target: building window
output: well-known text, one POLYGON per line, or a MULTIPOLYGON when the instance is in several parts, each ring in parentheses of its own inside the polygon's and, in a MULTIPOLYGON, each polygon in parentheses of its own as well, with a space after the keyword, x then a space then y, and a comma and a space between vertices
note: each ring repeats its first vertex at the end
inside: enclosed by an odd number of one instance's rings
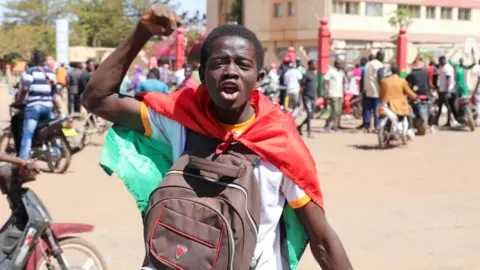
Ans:
POLYGON ((426 18, 429 19, 435 19, 436 17, 436 9, 435 7, 427 6, 426 9, 426 18))
POLYGON ((398 5, 398 9, 404 9, 409 10, 411 18, 420 18, 420 6, 414 5, 398 5))
POLYGON ((452 8, 448 7, 441 7, 441 19, 446 20, 451 20, 452 18, 452 8))
POLYGON ((365 6, 365 15, 368 16, 382 16, 383 14, 383 4, 381 3, 369 3, 367 2, 365 6))
POLYGON ((292 2, 288 2, 287 6, 288 10, 288 16, 294 16, 294 7, 292 2))
POLYGON ((467 21, 471 20, 471 9, 458 8, 458 20, 467 21))
POLYGON ((282 15, 282 4, 280 3, 275 3, 273 7, 274 11, 274 17, 277 18, 281 17, 282 15))
POLYGON ((340 14, 357 15, 359 14, 359 3, 357 2, 336 1, 335 1, 334 4, 333 9, 334 13, 340 14))

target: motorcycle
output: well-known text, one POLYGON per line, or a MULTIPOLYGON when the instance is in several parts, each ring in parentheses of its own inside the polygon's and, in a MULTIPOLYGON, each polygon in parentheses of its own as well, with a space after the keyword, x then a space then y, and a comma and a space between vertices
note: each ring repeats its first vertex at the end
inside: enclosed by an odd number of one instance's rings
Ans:
MULTIPOLYGON (((354 97, 350 100, 350 108, 351 112, 350 114, 356 119, 361 119, 363 115, 362 101, 362 97, 363 96, 359 95, 354 97)), ((344 97, 343 104, 343 114, 346 114, 346 108, 345 104, 346 104, 345 98, 344 97)))
POLYGON ((474 131, 475 129, 475 124, 474 115, 477 111, 472 108, 474 107, 471 103, 471 99, 467 97, 461 97, 456 99, 456 105, 454 110, 454 114, 456 121, 462 125, 465 125, 469 127, 470 131, 474 131))
POLYGON ((379 129, 377 134, 380 148, 384 148, 390 145, 390 141, 400 139, 403 145, 407 145, 408 141, 408 120, 406 116, 398 116, 385 104, 380 104, 377 110, 379 117, 380 115, 379 129))
MULTIPOLYGON (((351 115, 356 119, 361 119, 362 117, 363 112, 362 103, 362 98, 360 95, 350 100, 351 111, 351 115)), ((326 110, 328 105, 326 100, 322 97, 318 97, 315 102, 314 118, 316 119, 320 119, 323 114, 324 114, 326 110)), ((344 98, 343 103, 342 114, 346 114, 345 109, 345 100, 344 98)))
MULTIPOLYGON (((50 121, 38 124, 32 139, 32 146, 30 154, 30 158, 45 162, 51 172, 58 173, 63 173, 68 169, 73 154, 81 150, 84 146, 73 146, 74 140, 70 139, 76 136, 77 132, 71 126, 71 120, 67 117, 57 117, 50 121)), ((15 155, 19 153, 23 126, 23 113, 18 113, 12 117, 10 126, 3 129, 0 139, 0 150, 8 154, 15 155)))
POLYGON ((88 269, 103 270, 107 269, 104 259, 94 246, 81 238, 72 236, 72 234, 92 232, 95 227, 89 224, 71 223, 52 223, 52 219, 46 208, 35 193, 31 190, 23 186, 26 182, 34 181, 36 177, 28 176, 21 176, 17 167, 4 162, 0 167, 0 192, 6 195, 12 212, 10 217, 0 229, 0 269, 11 270, 61 270, 88 269), (64 252, 78 251, 88 258, 80 263, 74 261, 70 256, 66 257, 64 252))
POLYGON ((478 111, 477 105, 475 97, 475 95, 472 95, 471 99, 470 99, 472 115, 474 121, 477 125, 478 127, 477 121, 479 112, 478 111))
POLYGON ((427 133, 429 121, 431 121, 430 118, 430 102, 427 95, 419 95, 417 100, 414 101, 412 107, 414 115, 413 124, 417 131, 418 135, 424 135, 427 133))

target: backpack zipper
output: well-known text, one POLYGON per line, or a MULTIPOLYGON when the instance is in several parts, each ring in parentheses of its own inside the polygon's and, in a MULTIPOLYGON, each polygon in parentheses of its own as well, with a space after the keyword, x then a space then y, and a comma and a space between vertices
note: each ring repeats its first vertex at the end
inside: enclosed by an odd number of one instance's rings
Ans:
MULTIPOLYGON (((228 269, 230 270, 234 270, 233 265, 233 261, 235 253, 235 251, 233 231, 230 225, 224 216, 216 209, 200 200, 186 198, 180 197, 167 197, 156 203, 155 205, 164 201, 167 200, 173 199, 178 200, 184 200, 197 203, 202 205, 203 206, 208 208, 216 213, 222 220, 226 226, 227 230, 227 234, 229 238, 228 247, 229 245, 229 265, 228 269)), ((145 219, 146 219, 149 212, 147 212, 146 216, 145 214, 145 219)), ((152 206, 150 209, 154 208, 152 206)))
MULTIPOLYGON (((208 179, 207 181, 216 184, 236 189, 240 191, 244 194, 246 201, 248 200, 248 193, 246 189, 242 186, 234 183, 227 183, 219 181, 216 180, 205 176, 200 176, 186 172, 176 170, 172 170, 172 171, 167 172, 165 176, 169 174, 178 174, 185 175, 199 179, 203 180, 208 179)), ((257 225, 252 216, 248 208, 247 204, 245 204, 245 210, 247 214, 248 219, 252 226, 256 236, 258 236, 258 232, 257 225)))

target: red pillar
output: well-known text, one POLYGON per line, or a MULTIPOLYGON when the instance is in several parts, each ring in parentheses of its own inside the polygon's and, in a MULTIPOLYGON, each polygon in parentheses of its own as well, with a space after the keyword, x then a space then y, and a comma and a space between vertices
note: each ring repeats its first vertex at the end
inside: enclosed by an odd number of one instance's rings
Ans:
POLYGON ((185 39, 184 34, 183 35, 184 29, 182 28, 178 28, 177 31, 175 38, 176 44, 176 51, 175 70, 177 70, 182 69, 185 62, 185 47, 186 43, 185 39))
POLYGON ((407 43, 406 28, 401 28, 397 39, 397 48, 396 61, 398 66, 400 70, 400 75, 404 78, 406 77, 407 69, 407 43))
POLYGON ((323 79, 328 69, 329 64, 330 48, 330 41, 331 35, 329 30, 328 21, 325 17, 320 22, 318 33, 318 57, 317 61, 318 77, 318 83, 319 91, 318 89, 319 96, 323 95, 323 79))
POLYGON ((293 47, 289 47, 288 50, 287 55, 290 59, 291 62, 295 62, 296 58, 295 52, 295 48, 293 47))

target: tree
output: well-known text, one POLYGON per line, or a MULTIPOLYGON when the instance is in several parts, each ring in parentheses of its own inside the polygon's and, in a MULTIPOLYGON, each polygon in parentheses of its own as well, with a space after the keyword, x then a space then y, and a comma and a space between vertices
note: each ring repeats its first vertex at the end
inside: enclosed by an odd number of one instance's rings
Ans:
POLYGON ((53 28, 47 25, 19 25, 9 29, 0 29, 0 40, 8 40, 8 42, 0 42, 0 58, 9 58, 6 56, 16 55, 20 58, 29 59, 32 51, 36 49, 42 51, 48 55, 54 55, 56 46, 55 41, 55 32, 53 28))
POLYGON ((7 0, 4 5, 6 11, 4 15, 6 25, 26 24, 31 25, 53 25, 55 20, 64 15, 66 11, 67 1, 57 0, 7 0))
POLYGON ((233 2, 231 6, 230 11, 226 16, 227 16, 227 21, 233 22, 237 22, 238 24, 243 25, 243 0, 237 0, 233 2))
POLYGON ((397 10, 391 13, 391 16, 388 21, 389 25, 397 30, 398 30, 403 27, 408 28, 413 22, 411 15, 411 13, 409 9, 397 9, 397 10))
POLYGON ((129 32, 133 26, 133 22, 125 14, 125 1, 121 0, 112 0, 108 1, 96 0, 92 1, 84 0, 78 0, 71 3, 70 10, 77 17, 72 26, 72 31, 71 36, 75 37, 71 45, 84 45, 94 47, 116 47, 121 41, 129 32))

